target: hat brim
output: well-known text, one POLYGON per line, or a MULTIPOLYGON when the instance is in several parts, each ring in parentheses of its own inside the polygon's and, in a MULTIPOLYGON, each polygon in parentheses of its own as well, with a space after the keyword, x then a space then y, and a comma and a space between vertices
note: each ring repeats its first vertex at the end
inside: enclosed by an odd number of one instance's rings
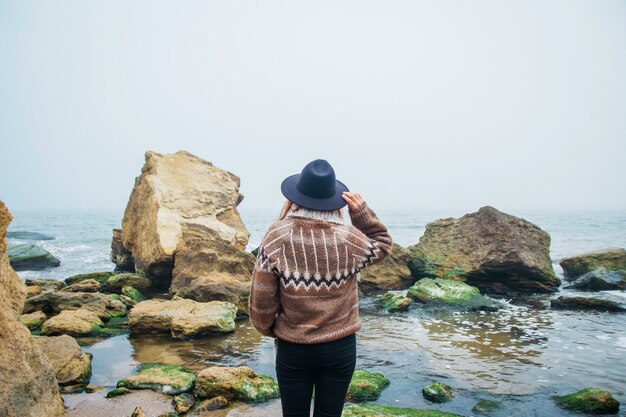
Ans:
POLYGON ((336 194, 327 198, 317 198, 306 195, 300 192, 297 188, 297 183, 301 174, 295 174, 284 179, 281 185, 281 192, 286 198, 302 207, 316 210, 327 211, 339 209, 347 205, 347 202, 342 198, 342 193, 350 190, 341 182, 335 179, 336 185, 336 194))

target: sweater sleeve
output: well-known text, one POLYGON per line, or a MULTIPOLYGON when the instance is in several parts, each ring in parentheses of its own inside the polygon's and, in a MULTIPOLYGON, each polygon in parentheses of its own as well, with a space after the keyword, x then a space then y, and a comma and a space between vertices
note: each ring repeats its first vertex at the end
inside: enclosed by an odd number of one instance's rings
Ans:
POLYGON ((385 226, 378 218, 372 209, 366 204, 361 208, 355 212, 349 211, 353 226, 354 226, 367 236, 374 249, 376 256, 370 260, 370 264, 378 263, 391 254, 392 244, 392 239, 385 226))
POLYGON ((274 337, 272 329, 276 315, 279 309, 278 292, 278 279, 274 273, 269 268, 268 263, 264 258, 265 255, 261 247, 252 273, 252 279, 248 305, 249 315, 251 323, 255 329, 265 336, 274 337))

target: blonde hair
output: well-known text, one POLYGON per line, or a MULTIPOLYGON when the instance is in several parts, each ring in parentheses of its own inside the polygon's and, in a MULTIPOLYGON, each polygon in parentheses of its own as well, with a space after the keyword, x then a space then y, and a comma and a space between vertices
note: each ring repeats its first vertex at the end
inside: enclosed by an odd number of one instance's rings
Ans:
POLYGON ((343 214, 341 209, 325 211, 310 209, 302 207, 296 204, 287 199, 277 219, 282 220, 290 216, 303 217, 332 222, 338 222, 343 223, 343 214))

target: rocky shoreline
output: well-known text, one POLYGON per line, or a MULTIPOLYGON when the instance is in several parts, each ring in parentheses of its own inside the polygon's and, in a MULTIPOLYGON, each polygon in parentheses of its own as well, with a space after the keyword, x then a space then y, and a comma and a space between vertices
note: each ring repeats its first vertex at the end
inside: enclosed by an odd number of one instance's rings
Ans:
MULTIPOLYGON (((114 390, 90 385, 92 356, 83 352, 76 341, 90 336, 103 339, 120 335, 158 334, 169 340, 209 338, 234 332, 247 315, 247 301, 254 255, 245 250, 249 235, 236 209, 244 198, 239 192, 240 178, 182 150, 169 156, 147 151, 145 164, 135 182, 120 228, 113 230, 111 259, 117 267, 114 271, 92 272, 68 277, 63 281, 36 278, 21 284, 11 266, 25 265, 24 251, 12 259, 5 242, 6 229, 12 217, 4 206, 0 204, 2 256, 0 289, 3 327, 3 349, 12 354, 0 356, 0 366, 5 369, 14 361, 22 366, 13 368, 18 381, 26 376, 41 385, 25 388, 5 378, 2 382, 0 414, 29 416, 65 414, 60 393, 93 392, 95 404, 119 404, 127 415, 168 415, 237 415, 247 402, 263 411, 262 403, 274 404, 267 415, 277 415, 276 400, 279 394, 275 380, 244 366, 210 366, 196 372, 171 363, 144 364, 118 382, 114 390), (134 409, 142 404, 141 390, 154 390, 159 396, 149 394, 158 407, 134 409), (49 393, 44 405, 35 402, 37 390, 49 393)), ((548 294, 548 308, 620 313, 626 311, 626 298, 605 292, 626 290, 626 250, 620 248, 583 254, 561 260, 566 286, 555 273, 549 256, 550 236, 536 225, 488 206, 461 217, 431 221, 417 244, 404 248, 395 244, 391 258, 361 273, 361 297, 375 301, 377 311, 390 313, 410 311, 414 309, 493 312, 506 307, 506 302, 538 294, 548 294)), ((354 373, 343 416, 376 417, 397 416, 455 416, 441 411, 399 408, 382 404, 371 404, 392 381, 383 374, 361 369, 354 373)), ((581 386, 579 392, 563 392, 553 401, 564 409, 593 414, 618 412, 619 404, 608 391, 581 386)), ((432 405, 454 401, 455 389, 436 379, 426 386, 416 388, 432 405)), ((478 403, 468 413, 488 414, 498 404, 478 403)), ((41 253, 32 250, 34 263, 41 253)))

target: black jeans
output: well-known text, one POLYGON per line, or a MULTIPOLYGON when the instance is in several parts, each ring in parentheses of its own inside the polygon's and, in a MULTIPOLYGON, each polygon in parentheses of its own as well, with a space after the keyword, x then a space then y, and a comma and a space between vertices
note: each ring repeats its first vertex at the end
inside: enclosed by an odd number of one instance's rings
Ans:
POLYGON ((282 407, 284 417, 309 417, 313 388, 315 388, 314 417, 340 417, 342 413, 344 402, 348 387, 356 365, 356 335, 352 334, 344 338, 328 342, 315 344, 298 344, 278 339, 276 361, 276 369, 282 407))

